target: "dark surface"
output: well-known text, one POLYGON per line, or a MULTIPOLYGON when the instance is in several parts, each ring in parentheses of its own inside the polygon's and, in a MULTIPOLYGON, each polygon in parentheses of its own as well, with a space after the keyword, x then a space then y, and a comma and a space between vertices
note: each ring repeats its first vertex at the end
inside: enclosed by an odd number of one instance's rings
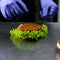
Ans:
POLYGON ((0 21, 0 60, 57 60, 56 57, 56 43, 59 38, 60 40, 60 23, 49 23, 47 24, 49 29, 49 31, 46 41, 40 45, 42 46, 38 47, 40 48, 34 51, 27 51, 21 50, 15 47, 13 43, 12 45, 12 41, 11 43, 10 38, 9 31, 14 28, 18 28, 17 27, 21 22, 20 23, 16 22, 7 22, 3 23, 5 22, 1 23, 0 21))

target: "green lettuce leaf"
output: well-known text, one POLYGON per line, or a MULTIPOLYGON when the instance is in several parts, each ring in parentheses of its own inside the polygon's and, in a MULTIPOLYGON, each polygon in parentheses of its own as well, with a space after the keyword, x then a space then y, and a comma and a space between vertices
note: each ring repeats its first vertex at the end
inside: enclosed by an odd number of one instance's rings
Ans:
POLYGON ((23 30, 23 32, 16 29, 10 30, 10 34, 13 38, 17 39, 15 38, 19 38, 26 39, 28 37, 33 39, 37 39, 36 40, 40 37, 42 38, 47 36, 48 33, 48 29, 47 25, 43 24, 42 25, 42 30, 35 30, 30 32, 25 30, 24 32, 23 30))

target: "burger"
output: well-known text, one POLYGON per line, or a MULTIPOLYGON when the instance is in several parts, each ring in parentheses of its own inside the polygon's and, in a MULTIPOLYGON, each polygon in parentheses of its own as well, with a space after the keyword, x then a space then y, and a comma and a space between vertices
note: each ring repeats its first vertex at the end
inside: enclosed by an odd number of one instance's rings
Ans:
POLYGON ((27 39, 28 41, 29 39, 32 40, 32 39, 37 40, 41 38, 42 38, 46 37, 48 33, 48 29, 47 25, 43 24, 31 23, 24 23, 26 24, 21 24, 15 29, 10 30, 10 36, 11 34, 12 38, 22 40, 20 39, 25 40, 27 39))

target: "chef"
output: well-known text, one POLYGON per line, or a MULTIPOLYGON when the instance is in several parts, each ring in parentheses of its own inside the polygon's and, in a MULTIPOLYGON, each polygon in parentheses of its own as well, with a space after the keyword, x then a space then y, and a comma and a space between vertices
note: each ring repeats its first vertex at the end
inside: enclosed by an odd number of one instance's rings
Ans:
MULTIPOLYGON (((0 21, 34 21, 35 19, 35 12, 36 12, 35 8, 35 4, 34 0, 1 0, 0 3, 0 10, 1 14, 0 17, 0 21)), ((53 18, 56 13, 57 13, 58 9, 58 7, 56 3, 52 0, 39 0, 41 8, 42 8, 39 13, 40 17, 43 18, 53 18)))

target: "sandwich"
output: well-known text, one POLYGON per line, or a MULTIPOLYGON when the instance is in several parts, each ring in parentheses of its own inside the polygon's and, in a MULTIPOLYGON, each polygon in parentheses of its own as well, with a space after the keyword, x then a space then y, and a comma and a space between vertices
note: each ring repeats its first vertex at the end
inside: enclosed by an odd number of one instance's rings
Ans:
POLYGON ((45 38, 47 36, 48 32, 48 26, 44 24, 31 23, 23 23, 25 24, 21 24, 15 29, 10 30, 10 36, 11 34, 12 38, 17 39, 21 40, 19 39, 26 40, 27 38, 27 40, 31 39, 29 40, 35 39, 33 40, 37 40, 41 38, 45 38))

